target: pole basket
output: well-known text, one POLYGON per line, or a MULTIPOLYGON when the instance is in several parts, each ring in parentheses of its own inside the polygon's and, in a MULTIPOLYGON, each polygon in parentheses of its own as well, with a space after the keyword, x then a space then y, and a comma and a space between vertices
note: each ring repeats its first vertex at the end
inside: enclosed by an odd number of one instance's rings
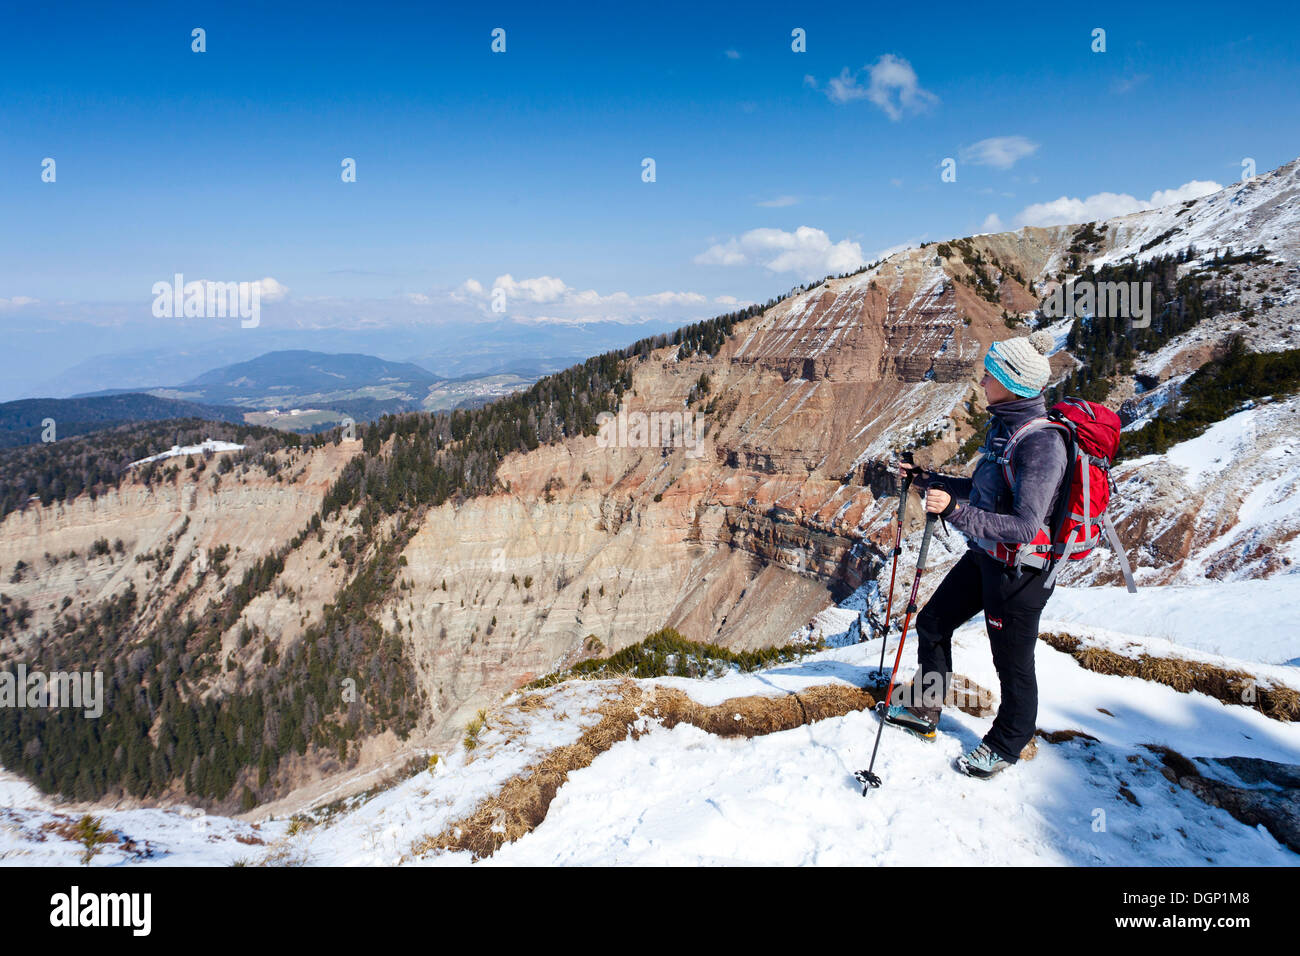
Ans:
POLYGON ((863 784, 862 794, 864 797, 873 789, 879 789, 882 785, 882 781, 879 776, 868 770, 860 770, 853 776, 863 784))

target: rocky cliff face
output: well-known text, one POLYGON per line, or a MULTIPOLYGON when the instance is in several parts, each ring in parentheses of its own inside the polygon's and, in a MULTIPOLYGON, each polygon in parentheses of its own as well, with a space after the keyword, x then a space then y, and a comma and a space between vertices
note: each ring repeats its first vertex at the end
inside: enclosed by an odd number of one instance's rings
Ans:
MULTIPOLYGON (((936 244, 898 254, 862 274, 823 283, 742 324, 716 355, 678 359, 675 349, 663 349, 636 364, 628 412, 680 411, 701 374, 709 376, 710 392, 693 406, 708 427, 700 458, 676 449, 601 448, 590 438, 516 457, 502 470, 513 491, 432 512, 408 552, 419 579, 406 605, 418 618, 408 634, 452 726, 494 694, 582 657, 588 633, 612 651, 665 624, 691 637, 745 648, 781 642, 837 590, 875 576, 890 545, 894 502, 880 465, 894 449, 916 445, 918 461, 952 467, 957 446, 971 434, 968 413, 982 411, 978 363, 990 341, 1013 334, 1002 317, 1031 312, 1042 295, 1062 279, 1080 228, 1061 227, 977 237, 964 250, 936 244), (422 613, 418 597, 446 579, 450 597, 422 613), (972 280, 977 268, 985 272, 984 295, 972 280)), ((1186 248, 1264 242, 1273 257, 1243 269, 1238 280, 1250 303, 1273 317, 1251 326, 1240 313, 1226 314, 1181 337, 1143 365, 1147 375, 1175 359, 1195 368, 1228 333, 1243 333, 1257 350, 1295 346, 1295 292, 1261 293, 1295 272, 1300 185, 1295 165, 1178 208, 1117 219, 1081 258, 1102 265, 1132 254, 1146 258, 1186 248)), ((1178 464, 1142 462, 1121 469, 1118 519, 1146 582, 1155 583, 1200 570, 1199 555, 1244 517, 1238 492, 1205 494, 1184 484, 1178 464)), ((1239 490, 1265 480, 1287 407, 1278 407, 1256 440, 1256 452, 1219 476, 1216 486, 1239 490)), ((1208 571, 1260 574, 1284 566, 1270 555, 1296 535, 1284 521, 1252 543, 1251 554, 1204 558, 1208 571)), ((1071 570, 1066 581, 1113 580, 1116 565, 1100 550, 1092 562, 1071 570)), ((931 584, 964 547, 950 540, 936 544, 931 584)), ((1076 366, 1063 350, 1052 358, 1058 373, 1076 366)), ((1132 380, 1117 383, 1114 404, 1133 391, 1132 380)))
MULTIPOLYGON (((534 677, 630 644, 667 625, 691 638, 745 649, 783 642, 843 590, 874 578, 892 541, 893 500, 885 462, 899 449, 912 448, 923 465, 967 467, 956 454, 982 408, 977 365, 989 342, 1013 334, 1005 319, 1027 314, 1062 276, 1079 228, 1061 227, 987 236, 900 253, 860 274, 819 284, 740 324, 716 354, 682 356, 669 347, 634 360, 624 414, 696 414, 704 432, 698 448, 609 446, 598 437, 575 438, 507 459, 498 474, 505 491, 426 509, 402 551, 399 578, 378 609, 377 623, 406 646, 428 703, 415 744, 443 745, 458 735, 472 712, 534 677), (708 392, 693 392, 704 375, 708 392)), ((33 644, 67 598, 86 606, 133 583, 144 598, 142 614, 157 614, 178 591, 195 555, 230 544, 227 573, 202 575, 200 596, 215 600, 257 558, 288 543, 317 510, 329 484, 358 449, 345 445, 286 455, 287 478, 221 482, 187 478, 151 492, 130 484, 101 499, 12 514, 0 526, 0 568, 7 576, 21 559, 30 570, 4 592, 29 602, 36 614, 12 641, 33 644), (99 538, 123 541, 123 553, 88 556, 99 538)), ((1259 538, 1230 547, 1232 529, 1252 507, 1279 508, 1296 485, 1277 454, 1296 410, 1292 402, 1270 411, 1249 456, 1233 456, 1207 485, 1166 461, 1133 463, 1121 473, 1121 533, 1135 543, 1145 583, 1191 574, 1269 574, 1282 566, 1277 549, 1296 538, 1295 524, 1280 520, 1259 538), (1271 482, 1272 496, 1261 502, 1247 490, 1271 482)), ((1139 214, 1109 223, 1081 261, 1102 263, 1139 253, 1143 258, 1220 238, 1270 248, 1270 261, 1245 267, 1238 284, 1260 320, 1251 326, 1240 312, 1220 317, 1173 342, 1139 369, 1153 381, 1175 382, 1228 333, 1243 332, 1256 348, 1296 347, 1296 214, 1300 206, 1296 163, 1260 179, 1178 208, 1139 214)), ((344 586, 350 568, 339 558, 357 515, 344 513, 288 555, 275 585, 251 602, 221 638, 226 654, 239 655, 238 630, 248 623, 281 647, 290 647, 344 586)), ((1108 581, 1113 571, 1098 561, 1070 571, 1076 580, 1108 581)), ((960 543, 944 542, 933 552, 938 568, 961 552, 960 543)), ((1131 377, 1116 384, 1115 402, 1138 395, 1131 377)), ((1063 350, 1052 358, 1058 373, 1077 363, 1063 350)), ((234 687, 238 677, 225 673, 213 692, 234 687)))
MULTIPOLYGON (((257 470, 226 475, 216 482, 213 467, 198 473, 182 471, 176 478, 148 487, 130 479, 94 499, 85 494, 72 501, 13 512, 0 525, 0 566, 10 578, 0 589, 12 600, 27 602, 33 613, 27 628, 12 640, 32 641, 66 610, 83 611, 132 587, 139 593, 142 622, 160 613, 177 592, 195 585, 194 604, 218 596, 260 558, 284 545, 308 523, 343 464, 356 452, 356 442, 308 452, 283 452, 281 472, 274 479, 257 470), (229 552, 219 564, 213 564, 211 553, 223 547, 229 552), (14 581, 12 571, 21 563, 26 569, 14 581)), ((319 591, 328 599, 333 590, 315 587, 334 578, 323 565, 310 573, 285 578, 286 590, 319 591)))

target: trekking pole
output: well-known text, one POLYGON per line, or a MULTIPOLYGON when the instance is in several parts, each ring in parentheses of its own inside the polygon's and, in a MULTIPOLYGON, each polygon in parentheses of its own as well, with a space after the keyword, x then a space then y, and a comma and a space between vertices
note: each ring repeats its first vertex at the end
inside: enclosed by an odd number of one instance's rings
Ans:
POLYGON ((903 452, 900 457, 899 479, 900 483, 900 492, 897 516, 896 538, 893 553, 890 586, 883 626, 881 654, 878 672, 883 672, 886 648, 899 555, 901 554, 901 544, 908 493, 912 478, 911 473, 902 468, 902 463, 913 464, 912 452, 903 452))
POLYGON ((880 713, 880 724, 868 769, 855 773, 856 778, 863 783, 863 796, 866 796, 870 789, 879 788, 882 784, 880 777, 873 773, 874 766, 882 735, 896 677, 900 664, 904 645, 912 617, 917 609, 917 596, 936 517, 936 513, 927 513, 922 541, 909 601, 894 664, 885 698, 878 706, 880 713))

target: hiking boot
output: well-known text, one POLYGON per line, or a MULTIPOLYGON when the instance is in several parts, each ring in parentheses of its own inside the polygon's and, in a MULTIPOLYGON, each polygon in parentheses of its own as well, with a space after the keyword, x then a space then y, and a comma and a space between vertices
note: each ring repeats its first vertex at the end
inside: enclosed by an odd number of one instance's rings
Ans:
POLYGON ((929 719, 926 715, 919 713, 901 705, 891 705, 886 712, 885 722, 898 727, 924 740, 933 741, 936 736, 937 719, 929 719))
POLYGON ((981 741, 977 748, 957 759, 957 766, 959 770, 969 776, 981 778, 989 778, 1012 765, 981 741))

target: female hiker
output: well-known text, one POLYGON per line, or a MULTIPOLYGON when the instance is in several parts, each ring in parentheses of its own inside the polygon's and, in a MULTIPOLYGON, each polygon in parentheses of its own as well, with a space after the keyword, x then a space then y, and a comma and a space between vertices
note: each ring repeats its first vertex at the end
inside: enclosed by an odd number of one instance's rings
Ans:
POLYGON ((903 701, 888 708, 886 721, 925 739, 932 739, 953 676, 952 635, 955 629, 982 610, 1000 683, 1001 702, 992 726, 978 747, 957 760, 960 771, 985 779, 1013 764, 1036 730, 1037 694, 1034 660, 1040 615, 1052 591, 1042 569, 997 559, 998 543, 1016 545, 1031 542, 1053 515, 1067 469, 1067 445, 1058 430, 1033 430, 1013 446, 1014 487, 1009 487, 997 458, 1017 427, 1046 413, 1043 392, 1051 375, 1046 354, 1053 346, 1053 336, 1042 330, 1031 335, 993 343, 985 358, 982 382, 991 418, 982 458, 971 479, 940 477, 915 468, 913 481, 925 491, 925 511, 941 515, 968 540, 968 550, 947 575, 916 619, 919 667, 910 687, 903 689, 903 701))

